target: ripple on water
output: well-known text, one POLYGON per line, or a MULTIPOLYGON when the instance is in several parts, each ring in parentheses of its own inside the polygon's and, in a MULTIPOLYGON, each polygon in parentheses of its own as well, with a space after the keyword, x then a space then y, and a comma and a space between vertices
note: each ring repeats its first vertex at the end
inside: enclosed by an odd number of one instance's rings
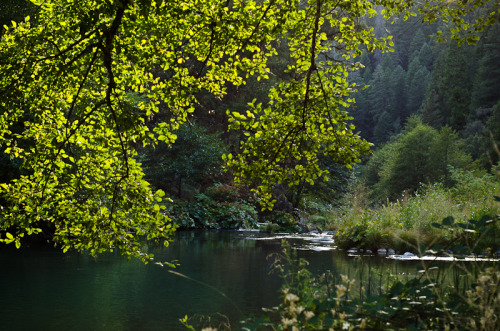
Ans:
POLYGON ((317 233, 297 234, 288 234, 284 233, 272 234, 268 234, 258 233, 260 234, 251 235, 245 238, 251 240, 267 240, 274 241, 276 240, 291 239, 295 241, 291 244, 293 248, 300 250, 327 251, 336 249, 336 247, 332 246, 335 242, 332 236, 326 236, 322 234, 317 233))

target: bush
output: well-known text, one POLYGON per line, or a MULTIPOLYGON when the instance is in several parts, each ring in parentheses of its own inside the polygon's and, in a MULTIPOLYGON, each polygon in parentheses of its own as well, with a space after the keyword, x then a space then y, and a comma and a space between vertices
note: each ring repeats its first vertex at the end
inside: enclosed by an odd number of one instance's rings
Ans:
POLYGON ((240 199, 240 193, 238 187, 226 184, 217 183, 213 186, 206 189, 205 194, 212 199, 216 201, 223 202, 233 202, 240 199))
POLYGON ((275 211, 264 218, 264 222, 277 225, 277 226, 272 227, 276 230, 273 232, 288 232, 295 233, 301 230, 297 223, 292 215, 283 211, 275 211))
POLYGON ((488 173, 477 175, 474 172, 457 169, 450 167, 451 178, 455 183, 454 187, 451 190, 454 199, 460 203, 465 204, 472 202, 480 202, 488 200, 495 195, 500 195, 500 183, 496 177, 488 173))
POLYGON ((384 248, 390 246, 390 240, 386 233, 377 230, 375 227, 371 226, 368 219, 364 218, 361 222, 351 226, 347 226, 338 231, 335 236, 337 241, 337 246, 342 249, 357 248, 369 249, 373 251, 377 250, 379 248, 384 248))
POLYGON ((320 228, 321 229, 325 229, 328 225, 330 222, 328 218, 324 216, 320 215, 313 215, 311 216, 310 216, 307 222, 307 223, 315 226, 320 228))
POLYGON ((188 229, 193 228, 220 229, 253 228, 257 227, 258 216, 256 208, 252 205, 242 201, 234 202, 216 202, 208 196, 204 194, 198 194, 195 201, 191 202, 182 201, 173 204, 173 206, 167 209, 167 213, 180 228, 188 229))

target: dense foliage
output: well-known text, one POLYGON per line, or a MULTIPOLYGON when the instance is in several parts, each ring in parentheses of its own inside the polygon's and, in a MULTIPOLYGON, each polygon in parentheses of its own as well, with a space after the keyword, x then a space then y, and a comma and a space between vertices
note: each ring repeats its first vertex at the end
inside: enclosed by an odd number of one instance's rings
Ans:
MULTIPOLYGON (((321 179, 327 180, 338 165, 350 167, 369 152, 369 140, 380 143, 399 132, 409 114, 417 110, 424 97, 423 86, 434 78, 430 73, 438 62, 431 59, 435 52, 421 31, 410 40, 394 39, 400 56, 384 54, 393 46, 392 36, 385 33, 386 18, 401 28, 402 22, 418 14, 417 19, 437 24, 440 17, 450 25, 430 29, 441 39, 450 37, 460 42, 476 42, 482 33, 488 36, 479 44, 482 69, 477 70, 475 84, 488 80, 487 89, 472 88, 471 103, 475 107, 494 107, 496 78, 487 76, 494 69, 495 47, 487 42, 494 37, 499 7, 498 1, 439 2, 389 1, 226 1, 208 0, 181 2, 130 0, 106 1, 85 1, 35 0, 30 6, 16 0, 6 12, 14 22, 4 27, 0 47, 0 143, 13 162, 3 161, 7 172, 1 185, 2 205, 1 240, 19 246, 22 238, 40 233, 65 249, 89 250, 94 254, 113 249, 148 260, 150 256, 142 252, 143 239, 169 238, 175 227, 166 212, 161 186, 181 196, 185 185, 199 189, 209 187, 202 169, 215 179, 215 155, 224 150, 210 134, 227 127, 234 133, 224 133, 224 139, 229 146, 225 161, 236 181, 248 184, 259 195, 260 203, 269 207, 286 195, 272 196, 277 183, 285 187, 311 185, 321 179), (356 132, 351 112, 358 87, 371 82, 374 88, 365 90, 359 95, 358 110, 362 137, 356 132), (196 114, 207 130, 190 131, 179 128, 196 114), (24 5, 31 17, 21 18, 13 9, 24 5), (221 110, 220 99, 234 101, 225 115, 221 110), (397 45, 409 43, 411 54, 403 54, 397 45), (373 124, 371 117, 377 120, 373 134, 366 134, 366 127, 373 124), (260 93, 255 97, 243 86, 247 83, 260 93), (363 99, 373 108, 362 111, 363 99), (390 88, 381 89, 389 77, 390 88), (228 96, 241 91, 241 97, 228 96), (199 145, 206 144, 205 155, 199 145), (160 155, 151 154, 154 146, 160 155)), ((451 117, 441 119, 455 130, 468 128, 467 114, 478 114, 477 108, 467 111, 453 108, 451 117)), ((445 105, 462 105, 462 89, 442 94, 445 105)), ((482 116, 474 128, 495 130, 495 115, 482 116)), ((441 107, 438 112, 425 112, 433 117, 451 112, 441 107)), ((293 194, 294 205, 300 207, 300 189, 293 194)), ((466 136, 484 142, 484 134, 466 136)), ((395 159, 393 168, 397 170, 402 160, 395 159)), ((454 133, 446 133, 453 147, 454 133)), ((408 185, 412 185, 423 176, 418 174, 408 185)), ((392 191, 403 189, 389 182, 392 191)), ((435 82, 436 89, 442 89, 443 83, 435 82)), ((448 82, 455 79, 450 71, 448 82)))
MULTIPOLYGON (((168 240, 176 228, 251 228, 264 221, 267 231, 300 231, 295 216, 321 229, 335 229, 338 246, 344 248, 415 250, 425 254, 425 247, 441 244, 432 253, 483 253, 498 247, 498 213, 500 137, 500 2, 496 0, 447 1, 217 0, 177 1, 147 0, 74 1, 70 0, 13 0, 0 6, 0 98, 0 242, 20 245, 30 235, 42 236, 63 249, 88 250, 92 255, 118 249, 122 254, 152 260, 145 248, 147 240, 168 240), (263 206, 274 209, 272 213, 259 209, 263 206), (359 161, 364 166, 349 171, 359 161), (462 252, 464 242, 471 250, 462 252)), ((278 329, 371 328, 438 328, 465 327, 498 330, 498 271, 490 268, 472 276, 475 284, 468 292, 437 286, 441 279, 425 276, 405 283, 396 281, 376 294, 360 292, 359 298, 353 296, 351 279, 332 284, 331 274, 315 280, 302 266, 287 273, 282 305, 275 310, 278 319, 264 322, 278 329)))
POLYGON ((373 156, 367 164, 363 173, 367 186, 371 187, 372 200, 384 201, 388 198, 397 198, 403 193, 414 192, 424 183, 433 183, 440 182, 451 187, 450 168, 471 168, 471 157, 464 152, 457 134, 448 127, 442 127, 439 131, 422 123, 418 117, 412 117, 405 128, 397 139, 384 145, 381 149, 376 150, 373 156))

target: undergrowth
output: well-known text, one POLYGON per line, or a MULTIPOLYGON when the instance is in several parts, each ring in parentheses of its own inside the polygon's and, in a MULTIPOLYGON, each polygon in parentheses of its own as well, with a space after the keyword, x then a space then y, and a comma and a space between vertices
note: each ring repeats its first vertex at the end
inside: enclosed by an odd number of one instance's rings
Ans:
MULTIPOLYGON (((364 280, 343 275, 339 276, 328 273, 314 276, 307 268, 307 261, 297 258, 296 254, 285 241, 283 253, 276 264, 283 277, 283 286, 281 292, 281 304, 277 307, 265 310, 266 314, 258 318, 248 318, 243 330, 446 330, 500 330, 500 271, 498 262, 479 263, 471 262, 453 262, 455 271, 451 277, 449 272, 444 272, 439 264, 432 262, 423 262, 415 276, 405 280, 390 274, 385 276, 385 282, 381 282, 376 291, 359 282, 364 280)), ((462 247, 468 254, 491 229, 492 222, 498 220, 484 217, 465 226, 466 232, 474 234, 471 238, 470 246, 462 247)), ((462 224, 453 222, 453 218, 446 218, 432 226, 436 228, 443 227, 462 228, 462 224)), ((449 246, 436 246, 423 252, 438 254, 446 252, 449 246)))
POLYGON ((320 216, 329 220, 326 230, 338 230, 337 237, 339 248, 368 248, 372 249, 383 248, 391 248, 401 251, 405 251, 413 247, 421 245, 446 244, 461 230, 445 228, 436 229, 433 224, 448 216, 452 216, 457 223, 466 224, 469 220, 482 218, 486 215, 495 215, 500 213, 500 207, 494 196, 500 195, 500 183, 491 175, 476 177, 471 173, 457 170, 452 173, 456 184, 450 188, 445 188, 442 184, 423 185, 420 190, 411 195, 407 193, 402 194, 399 198, 392 201, 388 200, 383 205, 369 206, 369 201, 361 199, 366 196, 364 187, 360 186, 355 190, 347 200, 344 207, 325 212, 320 216))

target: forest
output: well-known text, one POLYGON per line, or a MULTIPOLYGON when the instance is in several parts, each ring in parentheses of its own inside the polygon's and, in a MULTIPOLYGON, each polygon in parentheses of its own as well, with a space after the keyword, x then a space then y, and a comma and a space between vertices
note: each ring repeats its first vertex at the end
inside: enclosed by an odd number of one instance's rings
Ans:
MULTIPOLYGON (((334 231, 338 248, 386 249, 417 252, 433 246, 469 245, 470 253, 500 254, 498 215, 500 211, 500 7, 497 1, 434 2, 376 1, 338 2, 332 1, 187 1, 175 5, 157 1, 91 1, 80 7, 69 1, 12 1, 0 3, 1 44, 0 49, 0 208, 0 242, 18 247, 31 242, 48 242, 64 250, 90 251, 92 255, 114 250, 152 262, 155 257, 142 251, 144 240, 169 240, 175 231, 194 229, 259 229, 270 232, 334 231)), ((295 302, 285 300, 286 310, 295 302)))
MULTIPOLYGON (((250 75, 245 84, 227 82, 222 95, 202 89, 195 95, 196 101, 187 112, 176 116, 170 108, 168 99, 159 103, 158 110, 147 118, 146 127, 168 123, 187 123, 168 127, 171 132, 159 132, 157 138, 167 143, 141 145, 129 141, 135 162, 143 167, 145 180, 153 190, 166 197, 153 207, 173 221, 175 228, 255 228, 259 223, 271 231, 339 230, 340 241, 343 232, 352 236, 353 227, 370 214, 380 215, 382 210, 394 208, 391 219, 373 223, 370 227, 383 235, 389 225, 404 223, 412 242, 426 237, 430 224, 446 216, 478 218, 499 213, 493 197, 499 194, 498 144, 500 136, 500 24, 488 24, 469 40, 454 40, 444 20, 426 22, 422 14, 399 14, 390 18, 372 13, 357 21, 360 31, 371 31, 376 45, 360 50, 354 63, 348 56, 343 69, 347 79, 334 76, 335 80, 358 92, 338 102, 337 120, 342 121, 359 147, 355 154, 341 156, 328 153, 328 148, 299 143, 298 163, 290 162, 290 156, 269 153, 268 157, 285 160, 268 167, 251 155, 243 162, 249 144, 261 151, 273 151, 280 142, 249 136, 258 123, 248 120, 255 114, 248 107, 262 111, 266 104, 276 103, 273 88, 301 78, 292 70, 296 56, 289 44, 295 41, 291 38, 275 44, 276 55, 268 60, 265 78, 250 75), (413 226, 421 221, 406 218, 403 211, 415 200, 422 205, 429 196, 438 196, 439 202, 429 207, 431 216, 419 230, 413 226), (278 174, 276 167, 293 172, 278 174), (303 153, 309 147, 315 155, 303 153)), ((17 153, 13 154, 14 142, 2 144, 1 167, 1 182, 6 183, 33 173, 28 163, 17 153)), ((37 6, 25 1, 2 3, 1 22, 5 33, 10 25, 23 20, 26 15, 36 16, 37 6)), ((137 107, 143 97, 129 93, 126 97, 132 112, 119 121, 131 120, 141 112, 137 107)), ((50 221, 37 230, 30 229, 44 239, 58 237, 50 221)), ((490 4, 476 10, 468 19, 486 17, 494 6, 490 4)), ((12 123, 15 132, 22 132, 22 120, 29 121, 29 113, 12 123)), ((168 79, 169 73, 152 68, 155 77, 168 79)), ((79 153, 68 151, 62 160, 75 160, 79 153)), ((402 233, 391 233, 389 237, 393 244, 402 233)), ((334 31, 325 30, 325 38, 336 38, 334 31)), ((18 144, 30 145, 29 138, 18 144)), ((382 241, 376 236, 369 244, 382 241)), ((261 122, 272 120, 259 115, 261 122)), ((319 120, 317 128, 326 126, 319 120)), ((342 57, 347 52, 339 47, 342 57)), ((328 146, 327 140, 318 145, 328 146)))

